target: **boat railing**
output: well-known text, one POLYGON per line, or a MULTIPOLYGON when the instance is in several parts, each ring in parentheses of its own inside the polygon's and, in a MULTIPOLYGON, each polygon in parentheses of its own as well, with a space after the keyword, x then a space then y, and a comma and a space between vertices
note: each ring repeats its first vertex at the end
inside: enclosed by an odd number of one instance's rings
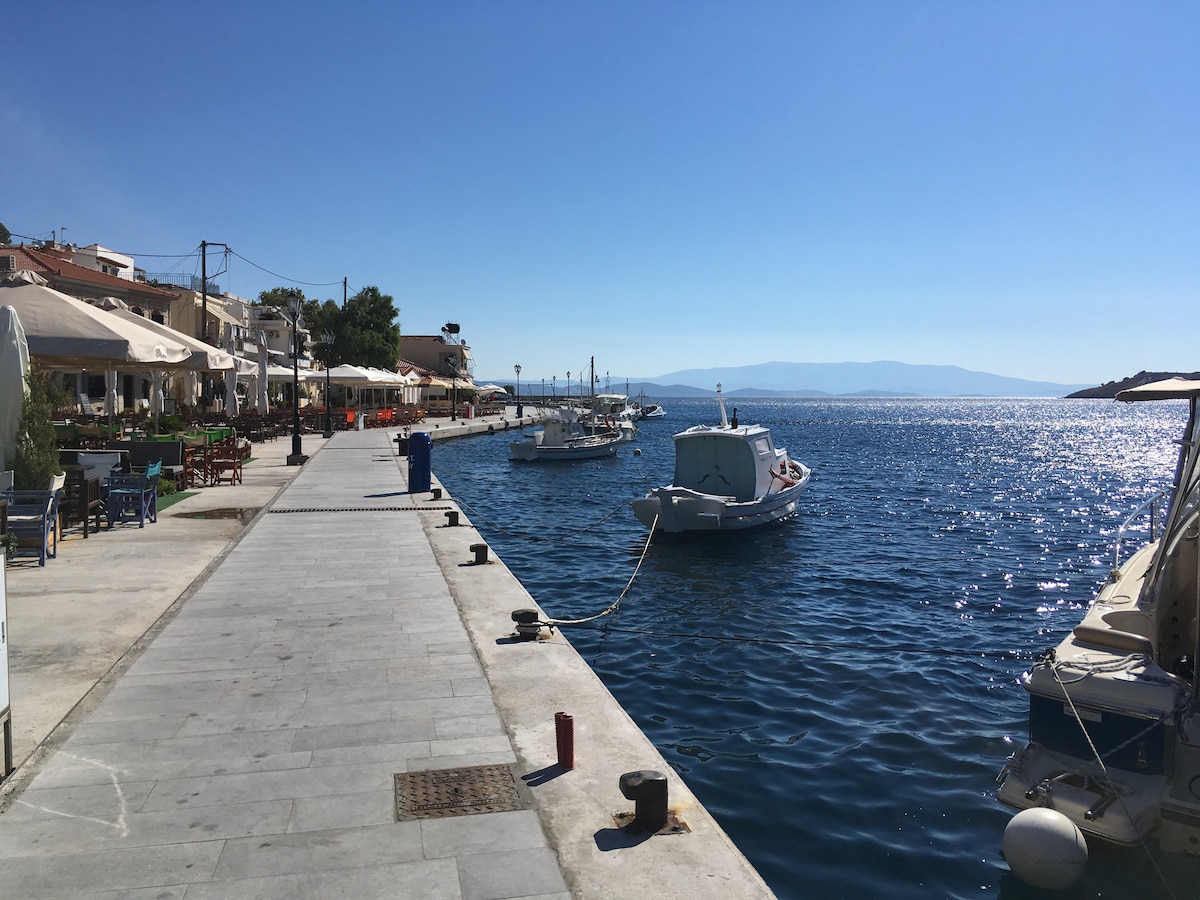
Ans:
POLYGON ((1166 491, 1159 490, 1140 504, 1127 518, 1118 529, 1114 551, 1113 573, 1119 571, 1121 548, 1125 533, 1139 518, 1143 516, 1148 508, 1150 515, 1150 533, 1149 542, 1152 543, 1157 537, 1159 513, 1161 502, 1166 498, 1166 491))

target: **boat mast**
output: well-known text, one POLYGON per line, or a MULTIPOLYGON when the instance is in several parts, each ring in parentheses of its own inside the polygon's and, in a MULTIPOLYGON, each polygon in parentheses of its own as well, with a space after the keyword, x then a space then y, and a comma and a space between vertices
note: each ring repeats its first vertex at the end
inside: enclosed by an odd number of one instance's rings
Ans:
POLYGON ((723 398, 722 394, 721 383, 717 383, 717 399, 719 404, 721 415, 721 428, 729 428, 729 423, 727 417, 723 398))

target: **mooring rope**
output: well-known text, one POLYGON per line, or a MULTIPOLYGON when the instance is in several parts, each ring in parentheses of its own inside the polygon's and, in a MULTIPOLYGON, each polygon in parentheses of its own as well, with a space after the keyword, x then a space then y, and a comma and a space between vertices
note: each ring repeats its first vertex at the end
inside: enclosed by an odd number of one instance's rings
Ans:
POLYGON ((580 625, 597 620, 616 611, 637 577, 650 546, 657 524, 658 518, 656 514, 636 565, 625 587, 612 604, 604 610, 597 614, 586 618, 572 620, 550 619, 538 622, 537 625, 550 627, 567 625, 574 626, 580 625))

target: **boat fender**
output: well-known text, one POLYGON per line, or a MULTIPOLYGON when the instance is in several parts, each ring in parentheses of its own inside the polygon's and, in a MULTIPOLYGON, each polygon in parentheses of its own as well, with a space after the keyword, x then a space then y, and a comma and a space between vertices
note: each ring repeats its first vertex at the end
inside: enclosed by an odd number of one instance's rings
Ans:
POLYGON ((1026 882, 1036 887, 1055 890, 1067 888, 1075 884, 1083 874, 1088 861, 1088 848, 1082 832, 1069 818, 1060 812, 1044 807, 1034 807, 1017 813, 1005 828, 1003 839, 1003 854, 1014 874, 1026 882))

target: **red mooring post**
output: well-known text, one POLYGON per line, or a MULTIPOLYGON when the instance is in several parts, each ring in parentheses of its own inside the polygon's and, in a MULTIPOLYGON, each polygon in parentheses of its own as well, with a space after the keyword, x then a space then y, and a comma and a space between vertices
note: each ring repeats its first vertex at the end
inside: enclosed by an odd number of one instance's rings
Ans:
POLYGON ((574 738, 573 717, 563 712, 556 712, 555 717, 556 738, 558 765, 564 769, 571 771, 574 767, 574 738))

